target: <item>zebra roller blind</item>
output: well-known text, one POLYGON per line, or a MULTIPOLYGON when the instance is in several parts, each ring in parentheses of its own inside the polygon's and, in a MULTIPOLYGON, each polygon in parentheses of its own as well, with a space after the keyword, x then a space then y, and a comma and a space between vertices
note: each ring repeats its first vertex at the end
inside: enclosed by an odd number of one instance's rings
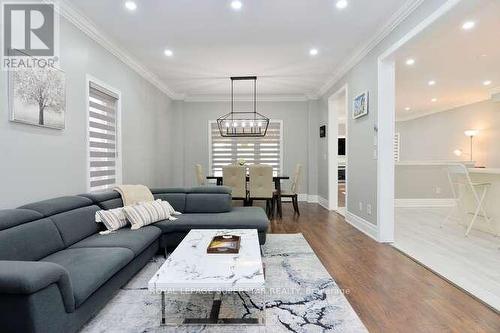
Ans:
POLYGON ((88 130, 89 174, 89 188, 91 192, 101 191, 112 188, 117 183, 118 173, 117 118, 118 96, 104 88, 90 81, 89 88, 88 130))
POLYGON ((273 169, 273 174, 278 175, 281 173, 282 143, 281 137, 282 133, 282 125, 281 121, 270 121, 267 133, 265 137, 221 137, 216 121, 210 123, 211 138, 210 159, 211 173, 215 176, 222 176, 222 167, 228 165, 236 163, 240 160, 245 160, 245 165, 260 164, 272 165, 273 169))

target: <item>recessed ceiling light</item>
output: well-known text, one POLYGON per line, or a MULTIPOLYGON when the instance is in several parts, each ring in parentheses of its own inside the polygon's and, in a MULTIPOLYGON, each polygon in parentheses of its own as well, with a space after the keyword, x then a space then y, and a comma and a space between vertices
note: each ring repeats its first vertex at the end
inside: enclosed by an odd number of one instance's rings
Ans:
POLYGON ((345 9, 348 5, 348 1, 346 0, 338 0, 336 3, 336 7, 339 9, 345 9))
POLYGON ((415 60, 412 58, 408 58, 410 59, 407 59, 405 63, 407 64, 405 65, 411 66, 415 64, 415 60))
POLYGON ((137 8, 137 4, 133 1, 126 1, 125 4, 126 9, 128 9, 130 11, 135 11, 137 8))
POLYGON ((428 85, 430 86, 434 86, 436 83, 437 82, 433 80, 429 80, 431 81, 428 81, 428 85))
POLYGON ((412 109, 409 107, 405 107, 405 111, 409 111, 412 109))
POLYGON ((484 82, 483 80, 483 85, 486 86, 487 86, 491 85, 492 81, 490 80, 485 80, 484 82))
POLYGON ((173 51, 169 49, 165 49, 164 52, 165 55, 169 57, 173 56, 173 51))
POLYGON ((231 5, 232 9, 236 10, 240 10, 241 9, 243 5, 241 1, 235 0, 231 2, 231 5))
POLYGON ((433 98, 432 97, 431 102, 437 102, 437 98, 433 98))
POLYGON ((315 56, 318 55, 319 51, 316 49, 314 48, 310 50, 309 53, 311 56, 315 56))
POLYGON ((464 30, 470 30, 474 28, 475 26, 475 22, 473 21, 467 21, 463 23, 462 28, 464 30))

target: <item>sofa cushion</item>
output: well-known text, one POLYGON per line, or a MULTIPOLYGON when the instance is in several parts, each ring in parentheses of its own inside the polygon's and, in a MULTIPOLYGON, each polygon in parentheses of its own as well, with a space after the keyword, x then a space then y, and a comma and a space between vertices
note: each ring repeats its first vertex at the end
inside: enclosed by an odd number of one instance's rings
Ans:
POLYGON ((186 196, 186 204, 184 212, 187 213, 219 213, 230 212, 232 208, 232 198, 230 194, 224 193, 188 193, 186 196))
POLYGON ((127 248, 133 251, 136 257, 138 255, 151 244, 160 237, 161 233, 160 229, 154 226, 147 226, 137 230, 121 229, 115 232, 105 235, 95 234, 80 241, 72 245, 71 248, 81 248, 98 247, 102 248, 109 247, 118 247, 127 248))
POLYGON ((52 216, 51 218, 59 230, 65 245, 68 247, 77 242, 99 231, 99 226, 95 221, 95 214, 100 208, 95 205, 72 210, 52 216))
POLYGON ((48 255, 65 248, 63 241, 54 223, 49 218, 46 218, 22 224, 6 229, 0 231, 0 260, 10 260, 27 261, 38 260, 48 255))
POLYGON ((28 209, 36 211, 46 217, 56 214, 83 207, 92 205, 93 202, 90 199, 79 196, 66 196, 42 201, 29 204, 20 207, 18 208, 24 209, 28 209))
POLYGON ((72 285, 75 299, 75 304, 77 308, 94 292, 114 275, 129 263, 135 257, 131 249, 103 247, 104 248, 73 248, 60 251, 53 254, 42 259, 42 261, 55 263, 60 265, 68 271, 72 285))
POLYGON ((43 215, 35 211, 30 210, 26 209, 6 209, 4 210, 0 210, 0 230, 3 230, 9 228, 28 222, 41 219, 43 218, 43 215))
POLYGON ((123 202, 121 196, 118 192, 114 191, 105 191, 107 192, 92 193, 80 194, 80 196, 87 198, 93 201, 97 205, 103 209, 107 210, 116 208, 123 207, 123 202))
POLYGON ((259 207, 234 207, 231 212, 223 213, 211 213, 185 214, 176 216, 178 219, 174 221, 161 221, 155 224, 153 224, 161 229, 163 233, 172 232, 185 232, 194 229, 256 229, 259 231, 266 231, 268 227, 269 221, 263 209, 259 207))
POLYGON ((232 191, 231 187, 223 186, 196 186, 198 187, 193 187, 186 190, 187 193, 211 193, 226 194, 230 194, 233 192, 232 191))

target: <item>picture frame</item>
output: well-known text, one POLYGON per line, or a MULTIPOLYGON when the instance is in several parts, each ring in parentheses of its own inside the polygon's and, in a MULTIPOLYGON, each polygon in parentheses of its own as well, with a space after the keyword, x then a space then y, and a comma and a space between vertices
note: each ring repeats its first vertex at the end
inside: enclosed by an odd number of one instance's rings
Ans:
POLYGON ((326 137, 326 125, 322 125, 321 127, 320 125, 320 138, 322 138, 326 137))
POLYGON ((12 122, 47 128, 63 130, 65 127, 66 105, 66 83, 65 72, 57 68, 41 69, 31 68, 31 69, 8 71, 7 76, 8 101, 9 119, 12 122))
POLYGON ((366 91, 356 96, 353 101, 353 119, 357 119, 359 118, 367 115, 369 111, 369 93, 370 92, 366 91))

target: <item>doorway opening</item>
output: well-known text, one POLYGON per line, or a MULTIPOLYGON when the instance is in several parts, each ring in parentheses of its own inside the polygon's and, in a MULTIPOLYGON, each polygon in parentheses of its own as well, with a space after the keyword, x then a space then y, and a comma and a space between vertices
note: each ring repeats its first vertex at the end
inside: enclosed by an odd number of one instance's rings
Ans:
POLYGON ((500 53, 497 44, 493 41, 499 28, 499 3, 485 0, 470 1, 450 0, 379 57, 378 144, 378 204, 379 240, 393 243, 394 247, 498 311, 500 307, 500 284, 495 277, 500 273, 497 235, 500 231, 500 211, 495 203, 500 195, 500 180, 498 176, 499 156, 493 148, 500 132, 496 91, 500 77, 496 69, 500 53), (479 23, 475 28, 466 29, 456 22, 466 22, 471 16, 479 23))
POLYGON ((332 95, 328 100, 328 164, 329 168, 328 172, 329 176, 329 210, 337 211, 341 215, 346 216, 347 191, 348 143, 348 123, 347 119, 348 109, 348 89, 346 84, 332 95))

